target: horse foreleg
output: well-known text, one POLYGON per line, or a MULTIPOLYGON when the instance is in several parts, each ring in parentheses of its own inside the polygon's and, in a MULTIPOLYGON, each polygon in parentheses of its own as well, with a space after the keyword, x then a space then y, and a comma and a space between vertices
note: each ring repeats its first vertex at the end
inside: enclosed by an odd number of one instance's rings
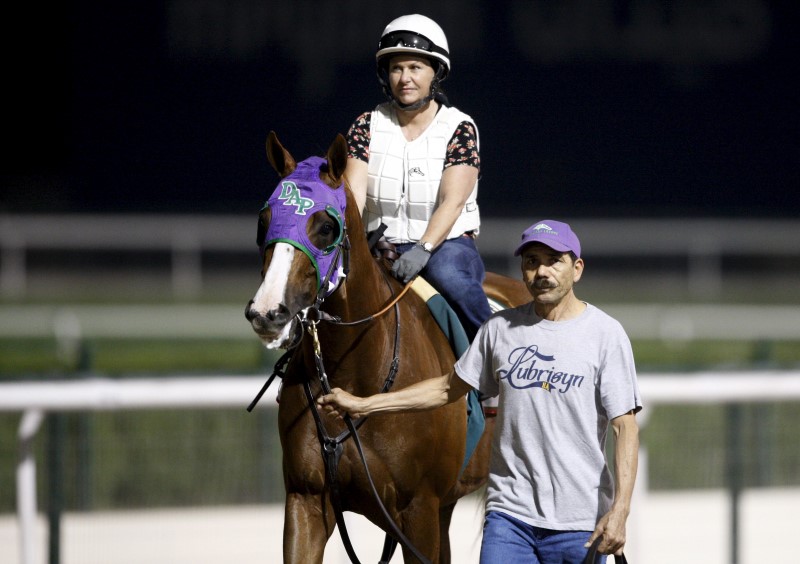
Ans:
POLYGON ((439 537, 440 541, 439 556, 439 564, 450 564, 451 560, 451 551, 449 531, 452 515, 456 504, 451 504, 451 505, 440 507, 439 514, 439 537))
POLYGON ((285 507, 283 542, 284 564, 322 564, 325 546, 335 526, 335 517, 331 506, 327 498, 322 499, 319 495, 315 496, 295 493, 287 495, 285 507))
MULTIPOLYGON (((402 511, 401 518, 403 532, 417 551, 427 558, 433 564, 439 564, 440 540, 439 509, 439 498, 428 498, 422 499, 418 497, 402 511)), ((419 561, 409 549, 403 547, 404 563, 415 563, 419 561)))

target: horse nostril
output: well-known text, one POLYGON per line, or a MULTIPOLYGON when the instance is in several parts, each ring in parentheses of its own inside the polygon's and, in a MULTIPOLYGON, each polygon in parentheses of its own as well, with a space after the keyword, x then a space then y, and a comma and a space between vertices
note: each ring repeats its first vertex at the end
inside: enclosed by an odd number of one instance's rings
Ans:
POLYGON ((259 315, 257 310, 252 307, 254 302, 251 299, 246 306, 245 311, 245 316, 247 320, 252 322, 259 315))
POLYGON ((276 308, 272 309, 267 312, 265 317, 271 322, 278 323, 283 323, 291 316, 288 308, 283 304, 279 304, 276 308))

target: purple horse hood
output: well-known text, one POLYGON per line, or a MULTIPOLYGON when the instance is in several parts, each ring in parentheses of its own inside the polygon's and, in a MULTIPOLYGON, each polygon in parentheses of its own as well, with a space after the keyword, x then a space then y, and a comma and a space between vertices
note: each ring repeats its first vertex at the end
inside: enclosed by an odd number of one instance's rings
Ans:
POLYGON ((298 164, 294 172, 283 178, 262 209, 270 208, 271 217, 262 248, 262 253, 269 245, 281 242, 291 245, 305 253, 314 264, 317 274, 317 283, 318 291, 324 291, 325 298, 337 288, 344 275, 341 263, 341 253, 336 251, 345 236, 344 218, 346 206, 346 196, 343 184, 333 189, 320 179, 320 173, 328 168, 327 161, 320 157, 311 157, 298 164), (331 245, 323 249, 317 248, 308 237, 307 224, 311 216, 318 211, 325 211, 337 222, 339 230, 338 235, 331 245), (328 276, 327 289, 320 288, 328 276))

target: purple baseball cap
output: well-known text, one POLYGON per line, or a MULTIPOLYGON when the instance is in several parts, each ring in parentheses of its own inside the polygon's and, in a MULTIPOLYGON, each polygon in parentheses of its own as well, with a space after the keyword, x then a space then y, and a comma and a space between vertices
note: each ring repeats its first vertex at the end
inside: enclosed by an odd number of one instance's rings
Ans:
POLYGON ((531 243, 538 242, 543 244, 557 251, 566 252, 572 251, 578 257, 580 257, 581 251, 580 243, 577 237, 568 224, 553 220, 546 219, 536 222, 524 231, 521 237, 521 241, 513 255, 519 256, 526 245, 531 243))

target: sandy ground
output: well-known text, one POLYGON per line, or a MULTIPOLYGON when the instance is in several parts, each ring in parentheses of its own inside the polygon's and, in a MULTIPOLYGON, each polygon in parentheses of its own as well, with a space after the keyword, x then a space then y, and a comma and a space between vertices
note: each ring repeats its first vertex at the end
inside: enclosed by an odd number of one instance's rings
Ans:
MULTIPOLYGON (((62 525, 62 564, 215 564, 235 562, 239 564, 269 564, 281 562, 282 506, 238 506, 234 507, 169 510, 118 511, 64 514, 62 525)), ((688 492, 652 493, 640 499, 629 520, 629 540, 626 552, 632 564, 730 564, 730 500, 723 490, 699 490, 688 492)), ((797 555, 791 544, 797 523, 796 510, 800 505, 800 488, 746 491, 741 498, 740 564, 754 564, 766 562, 793 562, 797 555)), ((451 528, 454 564, 478 563, 482 514, 479 498, 471 497, 462 501, 457 508, 451 528)), ((359 516, 347 513, 348 527, 360 560, 365 563, 377 562, 383 542, 383 533, 359 516)), ((18 526, 15 515, 0 515, 0 564, 20 563, 18 526)), ((325 564, 345 564, 349 562, 336 531, 326 549, 325 564)), ((43 516, 39 524, 39 554, 35 563, 46 564, 46 523, 43 516)), ((403 562, 398 550, 392 562, 403 562)))

